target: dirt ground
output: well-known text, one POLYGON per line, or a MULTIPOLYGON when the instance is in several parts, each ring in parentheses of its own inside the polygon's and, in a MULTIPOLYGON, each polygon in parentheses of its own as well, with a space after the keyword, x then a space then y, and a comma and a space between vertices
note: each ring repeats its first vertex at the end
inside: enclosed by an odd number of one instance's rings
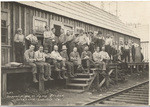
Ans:
POLYGON ((144 71, 146 72, 133 73, 132 75, 126 75, 127 81, 122 83, 122 82, 117 83, 119 84, 112 85, 111 84, 109 88, 106 88, 104 87, 98 90, 94 89, 89 90, 88 92, 80 93, 74 93, 62 91, 62 88, 48 89, 45 92, 45 94, 42 94, 42 95, 37 92, 37 90, 35 90, 29 89, 30 93, 32 91, 34 91, 35 94, 30 94, 26 93, 19 95, 13 95, 12 92, 9 92, 6 100, 8 101, 12 101, 14 103, 7 103, 7 105, 38 105, 49 106, 47 105, 54 106, 68 106, 79 105, 77 106, 84 104, 88 102, 90 102, 90 98, 94 97, 98 97, 103 96, 103 94, 107 92, 111 92, 111 91, 116 89, 119 88, 123 87, 123 88, 131 86, 144 81, 147 80, 148 80, 148 71, 144 71))

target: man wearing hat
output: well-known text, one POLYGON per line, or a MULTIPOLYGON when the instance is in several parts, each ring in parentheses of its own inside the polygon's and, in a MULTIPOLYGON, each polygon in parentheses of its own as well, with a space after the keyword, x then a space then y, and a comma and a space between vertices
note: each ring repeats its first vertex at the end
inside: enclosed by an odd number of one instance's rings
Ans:
POLYGON ((35 51, 37 51, 38 47, 38 40, 36 35, 35 37, 35 30, 33 28, 32 32, 34 33, 27 35, 29 36, 26 36, 27 43, 27 47, 29 47, 31 44, 35 46, 35 51))
POLYGON ((53 63, 55 68, 55 71, 58 72, 58 79, 63 79, 64 78, 64 79, 67 79, 67 77, 65 75, 66 68, 65 68, 65 59, 60 55, 60 53, 58 52, 58 46, 57 45, 54 45, 54 50, 51 52, 51 57, 53 61, 53 63), (61 76, 61 73, 62 73, 62 76, 61 76), (62 70, 62 72, 61 71, 62 70), (63 77, 63 78, 62 77, 63 77))
POLYGON ((23 57, 24 53, 25 43, 25 37, 22 33, 22 29, 20 28, 17 29, 17 34, 15 34, 14 38, 15 52, 16 62, 23 63, 24 59, 23 57))
POLYGON ((60 51, 63 45, 64 43, 65 45, 66 37, 67 39, 65 32, 63 31, 65 30, 61 28, 60 32, 61 34, 59 37, 59 45, 58 43, 59 47, 59 51, 60 51))
POLYGON ((96 40, 95 47, 100 47, 100 51, 102 47, 103 46, 105 41, 104 42, 104 37, 102 36, 102 32, 100 31, 99 30, 96 36, 96 40))
POLYGON ((69 58, 67 53, 67 49, 66 45, 63 45, 62 48, 62 52, 61 50, 60 54, 65 60, 65 64, 67 68, 69 76, 72 77, 74 77, 73 73, 74 75, 74 67, 72 62, 69 62, 69 58))

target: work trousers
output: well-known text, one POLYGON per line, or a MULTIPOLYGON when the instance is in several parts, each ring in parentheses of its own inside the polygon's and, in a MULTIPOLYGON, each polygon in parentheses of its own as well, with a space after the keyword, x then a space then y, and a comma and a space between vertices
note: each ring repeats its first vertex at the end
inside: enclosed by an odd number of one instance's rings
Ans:
POLYGON ((47 77, 51 76, 51 67, 49 63, 43 62, 35 62, 35 63, 39 69, 41 71, 39 72, 43 74, 47 77))
POLYGON ((90 59, 83 59, 82 62, 83 67, 85 67, 89 68, 91 64, 95 65, 95 63, 90 59))
POLYGON ((82 45, 77 45, 77 47, 80 57, 82 53, 83 52, 86 45, 86 44, 82 45))
POLYGON ((53 50, 54 45, 56 45, 56 42, 54 41, 52 41, 52 39, 47 38, 45 39, 44 40, 44 49, 48 49, 48 51, 50 54, 53 50))
POLYGON ((129 63, 130 61, 130 50, 129 49, 125 49, 124 52, 125 57, 124 55, 125 59, 125 62, 127 62, 127 59, 129 63))
POLYGON ((15 54, 16 62, 21 63, 25 62, 24 61, 24 46, 22 42, 15 42, 14 46, 15 44, 15 54))
POLYGON ((65 62, 63 61, 59 61, 54 59, 52 60, 54 65, 55 69, 57 68, 62 69, 60 68, 65 67, 65 62))
POLYGON ((74 64, 72 62, 66 61, 65 62, 67 69, 67 71, 70 72, 74 73, 74 64))
POLYGON ((111 49, 112 49, 110 45, 105 45, 105 50, 108 54, 111 59, 111 49))
POLYGON ((31 62, 27 62, 24 64, 31 66, 32 68, 31 72, 34 74, 38 73, 37 72, 37 67, 35 63, 31 62))

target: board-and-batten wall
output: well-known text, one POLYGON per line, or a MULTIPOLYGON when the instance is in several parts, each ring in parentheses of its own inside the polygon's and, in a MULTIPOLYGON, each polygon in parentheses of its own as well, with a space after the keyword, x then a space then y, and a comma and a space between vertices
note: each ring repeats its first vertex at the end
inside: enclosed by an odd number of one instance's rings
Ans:
MULTIPOLYGON (((10 11, 10 15, 9 19, 10 25, 9 27, 10 31, 9 35, 10 37, 10 46, 11 44, 10 51, 8 48, 2 49, 4 50, 8 50, 8 52, 7 52, 2 51, 2 55, 6 56, 6 53, 8 54, 10 53, 10 59, 9 57, 7 58, 6 57, 2 60, 6 60, 8 61, 3 61, 5 62, 1 64, 4 64, 10 61, 15 61, 15 57, 14 52, 15 50, 13 45, 14 45, 13 39, 16 32, 17 28, 21 27, 23 30, 23 34, 26 36, 31 33, 32 33, 32 29, 34 29, 34 19, 37 18, 41 18, 42 20, 46 20, 48 25, 52 28, 54 27, 54 24, 59 25, 62 27, 66 26, 70 26, 71 27, 75 30, 76 27, 78 27, 82 28, 86 31, 92 30, 93 31, 98 31, 100 30, 103 34, 104 38, 108 32, 109 33, 113 35, 115 40, 119 43, 119 37, 121 37, 125 40, 131 39, 137 43, 139 44, 140 42, 140 40, 136 38, 135 38, 125 35, 115 32, 102 28, 89 24, 81 22, 82 21, 75 20, 65 17, 48 12, 34 8, 30 7, 20 4, 13 2, 8 3, 6 2, 2 2, 1 4, 2 8, 2 12, 5 8, 10 11), (11 60, 7 60, 9 59, 11 60)), ((7 55, 8 57, 9 55, 7 55)))

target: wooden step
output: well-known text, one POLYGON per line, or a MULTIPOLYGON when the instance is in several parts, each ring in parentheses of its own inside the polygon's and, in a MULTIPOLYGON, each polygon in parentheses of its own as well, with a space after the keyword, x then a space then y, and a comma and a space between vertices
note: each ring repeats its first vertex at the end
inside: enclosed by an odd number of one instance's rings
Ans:
POLYGON ((67 92, 80 93, 84 92, 85 90, 72 89, 63 89, 63 91, 67 92))
POLYGON ((76 75, 81 76, 93 76, 95 74, 91 73, 87 74, 89 73, 76 73, 76 75))
POLYGON ((70 80, 82 81, 90 81, 92 79, 90 78, 73 78, 70 80))
POLYGON ((89 85, 87 84, 80 84, 74 83, 70 83, 66 85, 69 86, 74 86, 81 87, 85 87, 89 85))

